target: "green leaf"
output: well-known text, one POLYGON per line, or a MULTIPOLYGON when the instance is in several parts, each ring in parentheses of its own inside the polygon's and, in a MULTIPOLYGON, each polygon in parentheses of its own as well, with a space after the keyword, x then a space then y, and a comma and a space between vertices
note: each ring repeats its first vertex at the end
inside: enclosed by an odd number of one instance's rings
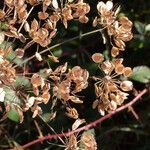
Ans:
POLYGON ((145 24, 142 23, 138 21, 134 21, 136 22, 134 23, 135 27, 140 34, 144 34, 145 32, 145 24))
POLYGON ((44 113, 41 115, 42 119, 46 122, 49 122, 51 117, 51 113, 44 113))
POLYGON ((16 79, 15 83, 14 84, 15 87, 24 86, 26 88, 30 88, 31 87, 31 83, 30 82, 27 78, 22 76, 18 76, 16 79))
POLYGON ((11 120, 16 122, 20 122, 21 118, 20 117, 19 112, 21 113, 20 107, 22 104, 22 102, 16 94, 16 92, 10 88, 8 87, 4 87, 5 94, 4 103, 6 103, 10 104, 10 111, 8 112, 7 117, 11 120))
POLYGON ((146 32, 150 32, 150 24, 148 24, 147 26, 146 24, 145 30, 146 32))
POLYGON ((20 117, 18 111, 16 110, 14 105, 12 103, 11 106, 10 110, 7 115, 9 119, 16 122, 20 122, 20 117))
POLYGON ((62 55, 62 51, 61 47, 58 47, 55 51, 54 49, 54 53, 53 51, 54 56, 59 57, 62 55))
POLYGON ((95 130, 93 129, 89 129, 91 130, 84 131, 83 134, 88 133, 89 134, 93 134, 95 137, 95 130))
POLYGON ((3 30, 7 30, 8 28, 8 26, 6 24, 8 23, 4 22, 0 22, 0 29, 3 30))
POLYGON ((150 79, 150 69, 146 66, 136 66, 138 67, 134 67, 132 76, 130 78, 133 80, 143 83, 148 83, 150 79))
POLYGON ((16 94, 16 92, 8 87, 4 87, 5 94, 5 98, 4 102, 12 103, 16 104, 20 106, 22 103, 21 101, 16 94))

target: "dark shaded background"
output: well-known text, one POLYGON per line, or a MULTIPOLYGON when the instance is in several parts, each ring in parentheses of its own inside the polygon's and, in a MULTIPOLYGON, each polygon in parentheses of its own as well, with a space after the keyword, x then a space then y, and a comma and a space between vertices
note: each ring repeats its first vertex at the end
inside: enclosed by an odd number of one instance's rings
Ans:
MULTIPOLYGON (((140 119, 136 120, 132 113, 126 110, 116 115, 100 124, 95 127, 96 138, 99 150, 145 150, 150 150, 150 111, 149 113, 150 105, 150 97, 147 93, 142 100, 138 102, 134 105, 134 109, 138 115, 140 119)), ((134 37, 131 41, 126 44, 126 51, 120 54, 124 59, 124 65, 134 67, 136 66, 145 65, 150 67, 150 51, 149 47, 150 41, 150 32, 145 32, 145 26, 150 23, 150 1, 146 0, 114 0, 115 7, 121 5, 121 13, 126 15, 132 21, 134 26, 133 29, 134 37)), ((53 50, 54 54, 55 55, 60 57, 60 63, 69 62, 69 67, 73 67, 75 65, 79 65, 89 70, 92 75, 97 73, 97 67, 91 60, 91 55, 96 52, 102 52, 107 57, 109 57, 109 53, 110 47, 109 43, 103 44, 103 40, 100 33, 96 33, 88 36, 86 38, 82 38, 63 45, 53 50)), ((30 112, 25 114, 25 120, 23 124, 17 124, 9 120, 5 120, 2 125, 0 125, 1 130, 0 139, 0 145, 6 144, 7 148, 9 142, 18 143, 22 145, 38 137, 38 134, 36 129, 32 118, 30 112)), ((97 14, 96 7, 98 0, 86 0, 92 6, 91 11, 89 15, 90 20, 88 24, 81 24, 77 21, 71 21, 67 30, 59 24, 59 31, 52 44, 60 42, 86 32, 96 29, 91 26, 92 21, 97 14)), ((92 81, 87 90, 84 90, 81 95, 87 95, 83 97, 84 101, 84 105, 75 105, 80 114, 80 118, 85 118, 88 123, 97 119, 101 116, 99 113, 91 108, 92 103, 95 99, 93 86, 92 81)), ((73 120, 66 117, 64 108, 60 104, 58 110, 58 115, 54 121, 48 122, 55 130, 58 134, 59 133, 66 130, 71 127, 73 120)), ((41 149, 54 149, 58 150, 63 148, 58 147, 52 145, 47 142, 43 142, 42 144, 36 144, 29 148, 30 149, 40 150, 41 149)), ((40 118, 36 118, 36 119, 40 126, 44 135, 52 133, 48 127, 40 118)), ((41 64, 34 60, 30 64, 30 70, 33 72, 45 67, 45 64, 41 64)), ((137 91, 142 90, 146 85, 138 82, 134 82, 134 86, 137 91)), ((43 106, 44 112, 45 114, 49 112, 49 106, 43 106)), ((34 52, 28 51, 26 56, 31 56, 34 52)), ((61 144, 59 141, 53 140, 50 143, 61 144)), ((58 65, 50 62, 49 63, 53 68, 58 65)), ((130 96, 129 101, 135 96, 130 96)), ((3 147, 2 149, 8 149, 3 147)))

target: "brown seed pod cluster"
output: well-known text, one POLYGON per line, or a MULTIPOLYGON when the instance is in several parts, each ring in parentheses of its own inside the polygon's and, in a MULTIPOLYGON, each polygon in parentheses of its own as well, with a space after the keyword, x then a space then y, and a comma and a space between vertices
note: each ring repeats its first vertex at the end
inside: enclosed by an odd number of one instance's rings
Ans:
POLYGON ((126 67, 122 64, 123 60, 122 58, 115 59, 111 61, 109 60, 104 60, 104 56, 100 53, 96 53, 92 55, 92 58, 95 63, 99 63, 99 68, 102 72, 103 70, 104 76, 102 77, 94 77, 92 78, 96 81, 95 86, 95 91, 97 99, 93 102, 93 108, 94 108, 98 107, 98 111, 103 115, 105 114, 105 110, 106 111, 110 112, 115 110, 117 107, 117 105, 121 105, 127 97, 129 94, 125 92, 132 90, 133 86, 132 82, 127 80, 123 81, 122 82, 119 78, 119 76, 129 77, 132 73, 132 69, 130 67, 126 67))
MULTIPOLYGON (((100 53, 96 53, 92 55, 92 59, 94 62, 99 64, 99 69, 104 72, 104 76, 102 77, 94 77, 92 78, 96 81, 95 86, 95 91, 97 99, 93 102, 93 108, 94 108, 98 107, 98 111, 103 115, 105 114, 105 111, 109 112, 114 111, 117 107, 117 105, 121 105, 127 97, 129 94, 125 92, 132 90, 133 86, 131 81, 125 80, 126 81, 121 81, 119 77, 122 76, 126 78, 130 76, 132 74, 132 70, 130 67, 126 67, 122 64, 123 60, 123 58, 116 58, 112 60, 104 60, 104 56, 100 53)), ((120 7, 118 7, 115 11, 113 8, 113 3, 112 1, 108 1, 105 3, 101 1, 97 5, 97 9, 100 17, 96 17, 93 22, 93 26, 97 26, 98 24, 105 28, 110 38, 111 43, 112 47, 111 52, 112 57, 115 57, 119 55, 119 51, 124 51, 125 49, 125 42, 131 40, 133 36, 131 31, 132 27, 132 23, 127 17, 123 16, 118 19, 120 20, 117 19, 117 15, 119 11, 120 7)))
POLYGON ((9 62, 6 58, 11 51, 12 50, 11 46, 9 47, 4 51, 1 47, 0 50, 0 87, 5 86, 3 85, 7 86, 5 85, 9 86, 13 83, 15 82, 16 76, 16 70, 12 67, 12 63, 9 62))
MULTIPOLYGON (((63 142, 66 144, 64 144, 66 148, 64 149, 67 150, 81 150, 79 149, 86 150, 97 150, 97 145, 96 140, 94 135, 95 134, 91 132, 91 130, 87 131, 85 131, 80 138, 79 140, 79 137, 77 137, 78 134, 77 133, 71 134, 68 138, 66 142, 63 142)), ((73 131, 77 129, 78 129, 78 127, 84 123, 85 123, 85 119, 78 119, 73 123, 72 128, 73 131)))
POLYGON ((82 23, 87 23, 89 19, 86 15, 90 10, 90 6, 82 0, 75 1, 71 2, 65 1, 49 0, 43 0, 42 2, 38 0, 4 0, 4 9, 0 9, 0 20, 5 22, 5 23, 7 27, 7 31, 4 32, 6 36, 15 38, 20 40, 21 42, 26 43, 27 38, 32 38, 32 40, 41 46, 44 47, 48 46, 51 42, 51 39, 56 35, 57 31, 57 24, 59 20, 62 22, 66 29, 68 26, 68 21, 70 20, 77 19, 82 23), (28 18, 32 13, 37 5, 40 5, 42 9, 41 9, 32 21, 28 21, 28 18), (25 37, 22 31, 23 27, 26 32, 27 32, 25 37), (41 19, 44 23, 41 24, 41 19), (39 20, 35 19, 38 17, 39 20), (30 10, 27 9, 30 8, 30 10), (17 26, 20 25, 20 27, 17 26))
POLYGON ((66 73, 67 69, 67 63, 63 65, 58 67, 53 71, 50 69, 46 69, 45 73, 47 80, 42 77, 41 75, 37 74, 33 74, 32 78, 31 79, 32 88, 35 95, 35 96, 30 97, 28 98, 26 103, 25 104, 24 111, 27 111, 30 107, 33 112, 33 117, 34 117, 42 112, 42 111, 39 105, 40 104, 42 103, 47 104, 51 97, 52 104, 54 100, 61 100, 63 104, 65 104, 67 112, 66 114, 70 117, 76 119, 77 119, 79 115, 76 109, 75 108, 71 108, 69 104, 69 101, 79 104, 84 102, 75 94, 85 89, 88 85, 88 79, 89 75, 88 71, 78 66, 76 66, 71 69, 70 69, 68 73, 66 73), (52 90, 52 95, 50 95, 50 90, 52 90))
MULTIPOLYGON (((15 47, 14 53, 16 58, 23 58, 26 49, 27 49, 34 44, 37 46, 37 51, 35 52, 35 56, 40 62, 44 61, 44 56, 42 56, 46 49, 41 52, 38 52, 45 47, 49 49, 49 46, 59 30, 58 23, 61 23, 67 30, 70 20, 77 20, 81 23, 86 23, 89 21, 88 14, 90 11, 90 5, 82 0, 63 0, 65 1, 54 0, 3 0, 3 9, 0 10, 0 22, 5 24, 5 29, 0 32, 0 45, 7 39, 13 43, 16 40, 22 43, 22 47, 15 47), (34 10, 37 6, 40 9, 37 14, 34 14, 34 10)), ((99 69, 103 72, 103 76, 93 76, 95 83, 94 85, 95 89, 96 99, 93 103, 93 108, 97 107, 102 116, 107 112, 109 113, 115 110, 118 106, 123 104, 124 100, 129 96, 128 91, 132 90, 133 86, 132 82, 127 79, 132 73, 132 68, 123 66, 123 58, 118 58, 120 51, 125 51, 125 43, 132 39, 132 22, 125 16, 118 17, 119 7, 116 9, 113 8, 113 1, 108 1, 105 3, 101 1, 97 5, 98 17, 95 18, 93 22, 93 26, 100 26, 101 28, 106 30, 110 39, 110 43, 112 47, 110 52, 113 59, 111 60, 105 60, 104 56, 100 53, 96 53, 92 55, 92 60, 98 64, 99 69), (123 82, 119 77, 123 77, 123 82)), ((17 104, 17 103, 13 105, 15 110, 19 113, 20 118, 20 122, 23 122, 24 117, 22 113, 31 110, 33 114, 33 118, 42 114, 42 109, 41 104, 45 104, 50 103, 51 119, 56 117, 57 109, 56 111, 58 100, 62 104, 66 111, 67 116, 76 120, 72 126, 72 130, 76 130, 86 120, 82 119, 79 119, 79 114, 75 105, 82 104, 84 100, 78 94, 88 87, 89 72, 85 69, 83 69, 79 66, 75 66, 69 69, 67 63, 60 65, 55 69, 53 71, 50 67, 41 73, 29 73, 28 77, 32 87, 31 92, 25 91, 20 87, 14 92, 22 100, 21 105, 17 104)), ((13 84, 16 80, 17 76, 17 71, 13 65, 13 60, 8 60, 7 57, 9 53, 13 50, 11 46, 6 45, 6 48, 0 48, 0 90, 1 102, 4 102, 7 92, 3 87, 5 86, 9 87, 12 91, 15 89, 13 84)), ((97 145, 93 134, 85 133, 80 139, 80 144, 82 144, 85 150, 97 150, 97 145)), ((76 135, 72 134, 69 138, 68 142, 66 145, 66 149, 80 149, 76 135)), ((51 52, 47 57, 54 62, 59 63, 59 59, 51 52)), ((11 103, 5 102, 6 113, 11 110, 11 103)))
POLYGON ((97 145, 94 135, 91 133, 85 133, 87 132, 83 133, 82 138, 81 136, 81 141, 80 142, 84 150, 97 150, 97 145))
POLYGON ((125 49, 125 42, 130 41, 133 37, 133 35, 131 31, 132 27, 132 23, 127 17, 123 16, 120 17, 118 21, 117 17, 118 17, 117 15, 120 9, 120 7, 118 7, 115 11, 113 8, 113 3, 112 1, 108 1, 105 3, 101 1, 97 5, 97 9, 100 17, 96 17, 93 22, 93 26, 97 26, 98 24, 107 29, 107 32, 110 38, 112 47, 111 51, 111 55, 114 57, 118 56, 119 55, 119 51, 124 51, 125 49))

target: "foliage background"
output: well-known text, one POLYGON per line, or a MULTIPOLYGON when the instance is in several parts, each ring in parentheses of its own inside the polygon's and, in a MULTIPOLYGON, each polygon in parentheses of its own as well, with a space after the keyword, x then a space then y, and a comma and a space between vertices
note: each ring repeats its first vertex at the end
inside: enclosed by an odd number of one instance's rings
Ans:
MULTIPOLYGON (((122 149, 123 150, 127 149, 146 150, 150 149, 150 114, 149 110, 150 102, 150 96, 147 94, 143 99, 134 105, 134 111, 139 115, 139 120, 136 120, 132 113, 126 110, 116 115, 100 124, 95 127, 95 135, 98 145, 98 149, 109 150, 118 150, 122 149)), ((149 48, 150 40, 150 1, 142 0, 115 0, 113 1, 116 6, 121 5, 121 13, 125 14, 134 24, 133 30, 134 38, 128 43, 126 47, 126 51, 121 54, 124 59, 125 66, 137 67, 135 66, 146 66, 150 67, 150 52, 149 48)), ((108 53, 110 49, 109 43, 103 44, 103 39, 100 33, 96 33, 65 44, 53 50, 54 54, 60 58, 60 63, 69 62, 69 67, 71 68, 75 65, 79 65, 88 70, 92 75, 97 73, 97 67, 91 60, 91 55, 96 52, 102 52, 106 57, 110 57, 108 53)), ((24 144, 38 137, 39 136, 33 120, 29 111, 25 116, 25 120, 23 124, 19 124, 14 122, 7 119, 0 124, 0 149, 7 149, 8 144, 10 146, 13 144, 24 144)), ((53 41, 52 45, 86 32, 97 29, 91 26, 93 20, 97 13, 96 9, 97 0, 86 0, 92 6, 91 11, 88 15, 90 18, 89 24, 82 24, 77 21, 71 21, 67 30, 60 25, 58 34, 53 41)), ((88 124, 89 123, 101 117, 99 113, 91 108, 92 103, 95 98, 94 95, 93 85, 91 84, 88 89, 84 90, 84 105, 76 106, 80 114, 80 118, 85 118, 88 124)), ((57 133, 68 130, 71 126, 74 120, 67 118, 64 113, 64 109, 61 105, 58 109, 58 116, 53 121, 49 121, 47 117, 48 116, 49 106, 43 106, 44 110, 43 119, 53 127, 57 133)), ((48 142, 44 142, 32 146, 28 149, 46 149, 56 149, 58 150, 63 148, 49 144, 48 142)), ((40 71, 41 68, 44 69, 45 65, 44 63, 40 63, 34 59, 29 65, 31 71, 33 72, 40 71)), ((46 123, 42 119, 37 117, 35 120, 37 121, 42 131, 43 135, 50 133, 52 133, 46 123)), ((137 91, 141 90, 148 85, 138 82, 134 81, 134 86, 137 91)), ((34 50, 32 47, 32 50, 27 50, 26 57, 34 54, 34 50)), ((54 69, 58 65, 47 60, 46 60, 54 69)), ((61 144, 58 140, 52 140, 49 142, 57 144, 61 144)), ((134 97, 132 96, 128 99, 130 100, 134 97)), ((16 45, 21 43, 15 43, 16 45)), ((35 12, 39 10, 35 10, 35 12)))

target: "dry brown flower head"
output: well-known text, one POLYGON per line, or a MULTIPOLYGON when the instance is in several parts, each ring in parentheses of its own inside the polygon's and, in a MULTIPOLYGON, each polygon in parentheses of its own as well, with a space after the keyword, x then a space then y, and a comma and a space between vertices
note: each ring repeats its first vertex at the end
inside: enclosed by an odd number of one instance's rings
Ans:
MULTIPOLYGON (((133 87, 133 86, 132 82, 127 80, 123 81, 119 81, 121 80, 118 78, 120 75, 127 77, 129 77, 132 73, 132 71, 130 67, 124 67, 123 63, 122 65, 123 59, 115 59, 112 61, 106 60, 105 62, 103 59, 103 61, 99 63, 99 69, 103 71, 104 72, 104 76, 102 77, 93 77, 96 82, 95 85, 95 91, 97 98, 93 103, 93 108, 97 108, 95 107, 98 106, 98 109, 101 114, 104 115, 105 111, 111 112, 117 108, 117 105, 121 105, 126 98, 127 100, 128 93, 125 92, 130 91, 131 91, 133 87)), ((93 56, 92 56, 93 61, 95 61, 95 57, 94 56, 97 55, 102 56, 102 54, 101 53, 97 54, 98 53, 92 55, 95 55, 93 56)))

